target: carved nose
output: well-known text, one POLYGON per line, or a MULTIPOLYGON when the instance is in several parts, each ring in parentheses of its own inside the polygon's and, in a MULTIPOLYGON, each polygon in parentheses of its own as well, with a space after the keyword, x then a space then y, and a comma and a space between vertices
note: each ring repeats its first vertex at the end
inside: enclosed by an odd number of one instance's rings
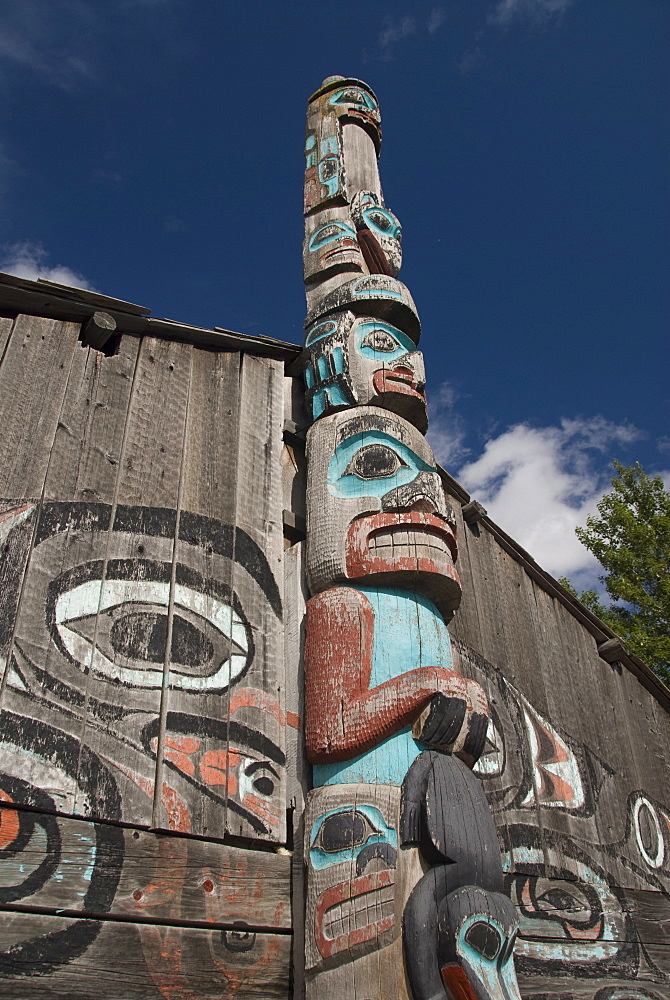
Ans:
POLYGON ((420 497, 407 508, 410 511, 415 511, 429 513, 437 513, 437 507, 433 502, 426 497, 420 497))
POLYGON ((441 486, 435 473, 422 472, 411 482, 390 491, 382 497, 382 510, 387 511, 418 511, 428 513, 440 513, 440 496, 441 486))

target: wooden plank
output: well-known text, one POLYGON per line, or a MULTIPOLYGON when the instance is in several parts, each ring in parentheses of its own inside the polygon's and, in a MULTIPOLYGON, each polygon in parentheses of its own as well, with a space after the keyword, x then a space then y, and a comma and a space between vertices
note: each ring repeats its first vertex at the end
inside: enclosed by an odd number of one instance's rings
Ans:
POLYGON ((95 350, 86 351, 86 367, 80 382, 69 380, 57 431, 45 489, 47 499, 113 503, 130 396, 141 341, 137 337, 121 336, 118 352, 110 358, 95 350))
MULTIPOLYGON (((83 583, 87 572, 103 561, 110 518, 109 506, 72 503, 76 496, 75 483, 86 453, 85 428, 90 423, 97 398, 96 388, 103 362, 113 367, 116 363, 81 347, 74 341, 72 360, 57 419, 43 490, 44 496, 56 498, 41 507, 22 603, 16 619, 15 643, 2 704, 9 734, 2 756, 14 777, 26 779, 18 801, 27 801, 39 787, 48 791, 53 809, 73 810, 77 786, 76 749, 83 719, 86 696, 86 664, 75 660, 63 646, 58 608, 67 600, 67 594, 83 583), (26 720, 17 728, 17 718, 26 720)), ((108 476, 108 494, 113 493, 118 465, 108 476)), ((32 385, 31 372, 25 371, 21 377, 28 386, 32 385)), ((118 421, 122 433, 126 412, 121 412, 118 421)), ((83 797, 91 797, 91 788, 86 788, 83 797)), ((7 602, 16 606, 15 597, 7 602)), ((93 793, 99 807, 104 807, 93 793)))
POLYGON ((464 529, 461 538, 461 546, 465 542, 472 579, 472 587, 479 625, 479 645, 473 648, 496 666, 506 672, 514 668, 506 645, 502 619, 499 607, 499 598, 496 588, 496 571, 493 557, 492 540, 489 534, 476 525, 464 529))
POLYGON ((14 321, 12 318, 0 317, 0 364, 1 366, 4 355, 11 333, 14 321))
POLYGON ((290 935, 252 932, 243 927, 228 930, 191 928, 90 920, 22 913, 4 914, 0 932, 1 996, 21 1000, 44 998, 51 1000, 90 1000, 91 996, 112 995, 128 1000, 219 1000, 223 997, 233 997, 237 1000, 285 1000, 289 990, 290 935))
MULTIPOLYGON (((127 414, 124 409, 125 393, 109 413, 114 425, 113 443, 124 449, 117 466, 107 462, 115 476, 94 474, 95 487, 104 495, 114 494, 114 505, 54 504, 45 507, 43 537, 35 582, 43 592, 56 593, 56 633, 26 658, 34 664, 47 660, 44 673, 51 678, 50 704, 40 706, 39 724, 52 727, 51 739, 85 747, 66 793, 54 800, 57 808, 107 819, 123 819, 150 824, 156 768, 150 726, 159 716, 165 641, 161 634, 168 608, 181 450, 179 427, 180 386, 189 386, 178 362, 191 348, 150 341, 143 344, 127 414), (172 418, 164 421, 169 400, 172 418)), ((170 800, 174 824, 185 823, 184 803, 176 790, 168 788, 162 794, 170 800)), ((107 359, 124 384, 133 363, 133 345, 118 361, 107 359)), ((43 598, 26 602, 26 615, 44 606, 43 598)), ((59 473, 57 479, 78 488, 70 473, 59 473)), ((33 652, 37 621, 27 631, 33 652)), ((37 771, 44 767, 43 754, 38 754, 37 771)), ((103 381, 102 395, 109 391, 103 381)))
POLYGON ((3 684, 5 670, 13 639, 17 611, 25 576, 25 572, 38 510, 37 504, 29 502, 4 501, 0 500, 0 550, 2 554, 0 561, 0 592, 2 599, 0 606, 0 685, 3 684))
POLYGON ((164 807, 168 829, 190 832, 190 816, 182 782, 156 778, 157 760, 160 756, 162 695, 168 651, 171 647, 175 541, 192 349, 190 345, 144 338, 141 344, 129 406, 114 502, 114 517, 108 537, 98 611, 94 627, 101 640, 107 638, 105 659, 88 674, 86 727, 81 738, 108 763, 121 790, 123 820, 141 825, 154 824, 154 785, 158 779, 161 795, 155 797, 164 807), (116 710, 100 719, 94 708, 99 699, 116 710))
POLYGON ((286 668, 286 702, 287 724, 286 734, 287 760, 287 795, 294 808, 301 811, 304 803, 304 797, 311 784, 311 772, 305 755, 304 732, 305 709, 304 704, 303 652, 305 635, 304 623, 306 603, 309 595, 306 588, 304 565, 305 561, 304 542, 298 542, 284 552, 284 586, 285 608, 284 657, 286 668))
POLYGON ((462 586, 462 595, 461 602, 449 627, 450 632, 455 638, 460 639, 474 649, 481 649, 480 627, 474 581, 467 536, 470 531, 475 530, 464 522, 461 511, 461 505, 456 501, 448 499, 456 517, 456 536, 458 548, 456 567, 462 586))
POLYGON ((345 173, 345 184, 349 203, 358 191, 368 191, 374 193, 383 205, 383 198, 379 176, 377 157, 377 153, 373 139, 365 130, 355 123, 345 123, 342 127, 342 143, 345 173))
POLYGON ((541 638, 537 636, 533 623, 534 597, 529 580, 522 567, 505 553, 493 538, 486 532, 491 553, 497 597, 495 612, 503 632, 508 661, 504 668, 506 679, 523 692, 539 712, 547 713, 547 678, 543 676, 541 651, 544 645, 541 638))
POLYGON ((241 766, 249 777, 255 774, 243 805, 247 816, 228 807, 227 830, 233 834, 259 837, 281 842, 286 839, 285 688, 283 653, 283 545, 281 463, 283 419, 283 369, 277 362, 244 354, 242 363, 237 464, 235 563, 233 569, 233 588, 253 643, 253 653, 243 678, 231 690, 229 714, 230 753, 242 754, 241 766), (239 743, 232 738, 237 731, 239 743))
POLYGON ((0 442, 0 496, 15 498, 38 498, 41 494, 63 399, 73 359, 82 360, 85 351, 78 342, 79 325, 73 323, 61 322, 39 317, 19 316, 16 320, 0 372, 0 420, 3 432, 0 442))
POLYGON ((0 778, 3 795, 0 821, 6 852, 1 873, 2 905, 11 909, 19 906, 36 911, 73 912, 100 917, 111 915, 120 919, 229 926, 240 920, 259 930, 291 929, 290 882, 291 857, 262 851, 251 851, 191 838, 171 837, 11 807, 13 783, 0 778))
MULTIPOLYGON (((215 352, 193 349, 191 383, 185 435, 179 529, 176 545, 175 600, 175 651, 182 649, 181 662, 171 662, 167 695, 162 704, 162 780, 181 774, 191 832, 204 836, 225 836, 228 789, 237 789, 240 758, 228 759, 229 677, 215 678, 222 665, 230 666, 233 640, 231 608, 236 494, 240 354, 229 352, 215 352)), ((164 806, 153 821, 160 826, 169 825, 164 806)))

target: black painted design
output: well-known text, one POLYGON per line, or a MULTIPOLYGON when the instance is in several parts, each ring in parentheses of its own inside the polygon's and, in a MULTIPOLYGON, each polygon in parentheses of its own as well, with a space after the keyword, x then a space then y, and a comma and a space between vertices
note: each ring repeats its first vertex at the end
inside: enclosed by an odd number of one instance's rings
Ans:
MULTIPOLYGON (((15 775, 0 774, 0 786, 5 810, 16 801, 37 811, 15 810, 18 826, 15 837, 0 850, 0 863, 19 859, 25 850, 26 877, 13 885, 4 884, 0 896, 2 904, 28 902, 39 905, 39 894, 70 860, 62 855, 60 834, 54 817, 42 813, 56 813, 56 806, 51 796, 15 775)), ((3 713, 3 743, 15 746, 17 769, 25 768, 27 760, 46 767, 56 766, 79 785, 92 802, 93 808, 104 812, 112 820, 120 818, 121 806, 119 791, 112 775, 96 755, 72 737, 41 722, 3 713)), ((17 939, 11 948, 0 955, 0 972, 4 977, 45 975, 72 961, 84 952, 96 938, 102 926, 100 922, 74 919, 65 929, 41 935, 29 940, 17 939)), ((117 889, 123 861, 123 834, 121 828, 111 825, 95 826, 95 843, 91 845, 86 878, 82 879, 81 907, 88 912, 105 913, 109 911, 117 889)), ((2 871, 9 871, 5 863, 2 871)))

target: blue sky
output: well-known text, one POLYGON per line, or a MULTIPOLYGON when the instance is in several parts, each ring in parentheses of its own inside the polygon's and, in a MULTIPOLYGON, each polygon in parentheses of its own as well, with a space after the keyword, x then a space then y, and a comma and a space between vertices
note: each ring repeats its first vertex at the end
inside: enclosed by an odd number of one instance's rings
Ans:
POLYGON ((302 142, 307 98, 326 75, 362 76, 380 97, 384 134, 380 167, 386 202, 405 226, 403 278, 418 305, 431 401, 431 440, 439 459, 546 568, 585 584, 598 570, 573 535, 608 484, 610 460, 639 461, 670 479, 670 389, 668 385, 668 53, 670 14, 669 0, 452 0, 343 6, 215 0, 3 0, 0 4, 0 269, 87 286, 150 307, 154 315, 299 342, 305 310, 301 271, 302 142))

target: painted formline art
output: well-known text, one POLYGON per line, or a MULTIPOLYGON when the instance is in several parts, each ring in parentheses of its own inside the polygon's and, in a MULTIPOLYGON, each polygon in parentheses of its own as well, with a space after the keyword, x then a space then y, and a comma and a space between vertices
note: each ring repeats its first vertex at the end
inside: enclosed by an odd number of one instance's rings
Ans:
MULTIPOLYGON (((254 931, 254 924, 281 929, 290 926, 288 865, 275 855, 226 847, 182 837, 165 837, 117 826, 62 818, 54 814, 55 804, 47 793, 20 780, 1 777, 2 798, 0 852, 2 863, 0 957, 2 982, 13 982, 13 990, 21 989, 16 979, 27 980, 38 996, 41 989, 68 989, 81 968, 103 969, 111 951, 119 946, 119 936, 124 936, 124 982, 140 980, 146 994, 174 998, 197 991, 199 996, 247 996, 247 982, 253 992, 265 978, 281 980, 289 937, 254 931), (178 924, 191 915, 213 926, 211 930, 188 930, 178 924), (33 922, 11 911, 20 907, 53 913, 33 922), (281 898, 267 899, 264 891, 270 878, 278 880, 281 898), (122 923, 88 919, 89 914, 110 914, 122 923), (17 799, 31 808, 13 808, 17 799)), ((62 757, 68 750, 62 739, 56 745, 62 757)), ((119 950, 114 950, 114 960, 119 967, 119 950)))
MULTIPOLYGON (((283 831, 285 766, 282 732, 287 718, 268 679, 273 676, 271 649, 281 627, 282 608, 278 587, 263 552, 245 531, 191 513, 160 508, 116 507, 100 504, 51 502, 41 507, 27 579, 32 600, 23 602, 18 620, 1 620, 0 644, 5 648, 14 632, 1 715, 0 769, 13 779, 29 777, 29 784, 49 789, 57 811, 149 825, 155 798, 160 799, 165 829, 221 836, 229 826, 250 837, 280 837, 283 831), (59 746, 59 734, 75 746, 64 763, 50 745, 59 746), (172 606, 171 649, 166 653, 168 608, 172 606), (204 576, 199 552, 208 549, 208 573, 204 576), (167 693, 163 696, 166 655, 169 663, 167 693), (81 755, 85 747, 94 765, 81 755), (154 787, 160 773, 160 793, 154 787)), ((21 575, 9 581, 7 607, 16 606, 11 590, 20 588, 21 575)), ((11 530, 22 532, 24 520, 11 530)))
POLYGON ((375 1000, 391 995, 408 1000, 519 997, 512 957, 517 920, 513 904, 503 893, 503 873, 495 828, 481 784, 471 771, 485 747, 490 714, 483 687, 462 675, 446 628, 461 599, 454 518, 424 434, 427 427, 424 362, 417 348, 421 327, 411 294, 397 278, 401 262, 401 226, 383 200, 377 165, 381 134, 378 99, 362 81, 331 76, 309 101, 306 145, 304 275, 308 310, 302 367, 310 428, 307 439, 307 584, 305 663, 307 753, 314 769, 305 820, 305 854, 307 861, 306 981, 308 998, 346 996, 375 1000))

